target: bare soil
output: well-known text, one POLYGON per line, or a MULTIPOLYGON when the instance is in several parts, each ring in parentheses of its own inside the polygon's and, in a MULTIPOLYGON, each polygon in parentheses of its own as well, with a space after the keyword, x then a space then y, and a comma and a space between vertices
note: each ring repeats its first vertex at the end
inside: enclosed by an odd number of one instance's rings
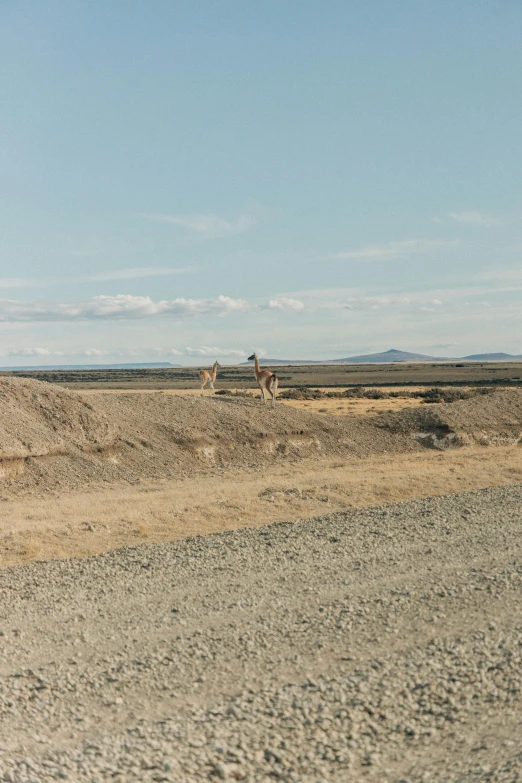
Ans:
POLYGON ((203 780, 303 783, 361 781, 401 783, 484 781, 511 783, 521 779, 522 637, 520 548, 522 496, 522 390, 506 389, 449 404, 425 405, 376 414, 334 416, 279 404, 274 411, 253 398, 157 393, 80 394, 31 379, 0 379, 0 559, 0 586, 0 779, 14 783, 45 783, 58 779, 90 783, 199 783, 203 780))
POLYGON ((522 618, 520 553, 522 490, 520 485, 326 515, 315 519, 187 539, 175 543, 122 549, 100 557, 41 563, 0 571, 0 777, 12 783, 71 781, 75 783, 200 783, 204 781, 375 783, 486 783, 514 783, 522 777, 522 618))
MULTIPOLYGON (((397 411, 412 407, 416 408, 424 404, 422 399, 413 397, 407 398, 365 399, 331 398, 301 400, 289 399, 279 397, 278 402, 284 405, 309 412, 337 416, 372 416, 384 412, 397 411)), ((183 396, 201 397, 200 391, 196 389, 165 389, 162 393, 183 396)), ((104 389, 82 389, 81 393, 87 400, 91 394, 122 394, 120 389, 102 388, 104 389)), ((259 398, 259 392, 234 388, 227 390, 233 395, 247 395, 253 399, 259 398)), ((126 393, 151 394, 157 393, 156 390, 137 389, 133 390, 126 390, 126 393)), ((420 391, 423 387, 401 387, 394 391, 405 392, 420 391)), ((340 392, 344 390, 339 387, 331 389, 322 388, 321 391, 328 392, 340 392)), ((207 390, 204 396, 209 396, 207 390)), ((385 386, 378 388, 384 390, 385 386)))
POLYGON ((415 408, 377 414, 338 416, 311 413, 281 403, 273 410, 250 397, 200 397, 196 393, 146 392, 77 393, 30 379, 1 379, 0 402, 3 408, 0 460, 0 563, 8 565, 34 560, 95 554, 129 543, 176 540, 182 537, 263 524, 380 503, 512 483, 522 478, 519 441, 522 428, 522 390, 504 390, 447 405, 417 404, 415 408))
POLYGON ((384 503, 513 484, 522 480, 522 455, 519 445, 446 449, 443 451, 428 449, 419 452, 333 460, 312 458, 255 469, 217 468, 204 474, 174 479, 144 480, 131 484, 111 483, 68 492, 51 491, 39 496, 21 496, 1 504, 0 561, 1 566, 16 565, 29 561, 95 555, 126 545, 171 541, 246 527, 258 527, 266 524, 384 503))
POLYGON ((201 397, 164 394, 92 394, 87 397, 32 379, 6 379, 0 380, 0 402, 4 407, 0 466, 3 473, 2 495, 41 494, 51 490, 80 490, 88 485, 204 475, 216 469, 245 468, 256 470, 305 459, 366 458, 387 454, 401 454, 433 448, 440 450, 467 445, 513 444, 519 441, 522 429, 522 390, 504 390, 447 405, 426 406, 369 417, 338 417, 318 415, 279 404, 274 410, 255 399, 235 397, 201 397))

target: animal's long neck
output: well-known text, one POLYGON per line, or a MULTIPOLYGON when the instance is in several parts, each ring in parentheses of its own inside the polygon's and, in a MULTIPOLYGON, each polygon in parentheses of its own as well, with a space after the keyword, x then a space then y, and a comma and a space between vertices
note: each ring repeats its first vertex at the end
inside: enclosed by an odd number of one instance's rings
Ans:
POLYGON ((216 378, 217 374, 217 362, 213 365, 211 375, 213 383, 214 382, 216 378))
POLYGON ((261 370, 258 359, 257 355, 254 355, 255 371, 256 377, 260 375, 261 370))

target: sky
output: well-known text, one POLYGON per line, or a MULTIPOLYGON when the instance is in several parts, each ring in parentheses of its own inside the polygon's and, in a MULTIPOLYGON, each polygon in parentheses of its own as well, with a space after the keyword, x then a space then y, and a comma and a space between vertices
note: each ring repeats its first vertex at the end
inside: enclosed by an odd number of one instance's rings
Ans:
POLYGON ((0 0, 0 366, 165 361, 191 365, 244 361, 253 350, 268 358, 330 359, 395 348, 446 357, 493 351, 522 352, 522 90, 522 4, 517 0, 440 0, 436 3, 378 0, 137 0, 0 0))

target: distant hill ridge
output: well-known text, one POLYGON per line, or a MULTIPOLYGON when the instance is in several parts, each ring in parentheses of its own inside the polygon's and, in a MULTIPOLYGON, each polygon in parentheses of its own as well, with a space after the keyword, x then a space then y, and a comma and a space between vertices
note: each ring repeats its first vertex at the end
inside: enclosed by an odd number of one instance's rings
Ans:
MULTIPOLYGON (((522 355, 513 355, 501 352, 476 354, 460 357, 440 357, 392 349, 387 351, 329 360, 308 360, 260 358, 261 365, 278 365, 347 364, 438 362, 473 361, 518 361, 522 360, 522 355)), ((182 368, 182 365, 163 362, 137 363, 110 364, 74 364, 52 365, 14 366, 0 367, 0 372, 63 371, 116 370, 149 369, 169 369, 182 368)), ((241 365, 253 365, 253 362, 246 361, 241 365)))
POLYGON ((116 370, 133 369, 160 369, 181 367, 181 365, 173 364, 166 362, 157 362, 153 363, 133 363, 113 364, 109 363, 105 364, 57 365, 19 366, 10 366, 0 367, 0 372, 5 371, 45 371, 78 370, 105 370, 112 369, 116 370))
POLYGON ((522 358, 522 355, 512 355, 505 353, 500 352, 498 353, 490 353, 470 355, 463 358, 470 360, 477 360, 494 361, 492 360, 505 361, 514 360, 522 358))
POLYGON ((372 354, 362 355, 335 360, 336 363, 372 363, 405 362, 444 361, 445 359, 428 355, 403 351, 395 349, 391 349, 384 352, 372 354))
MULTIPOLYGON (((522 359, 522 355, 513 355, 501 352, 477 354, 460 357, 440 357, 393 349, 387 351, 324 361, 312 360, 285 360, 265 358, 260 359, 261 364, 265 365, 272 364, 295 364, 356 363, 431 362, 476 361, 516 361, 522 359)), ((253 362, 245 362, 242 364, 253 364, 253 362)))

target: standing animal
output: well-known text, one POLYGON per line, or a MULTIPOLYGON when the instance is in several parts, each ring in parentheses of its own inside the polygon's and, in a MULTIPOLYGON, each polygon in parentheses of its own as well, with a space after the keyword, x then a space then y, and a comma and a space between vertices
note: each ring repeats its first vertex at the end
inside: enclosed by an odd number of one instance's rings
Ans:
POLYGON ((217 360, 210 371, 202 369, 199 374, 201 382, 200 396, 203 396, 203 390, 208 381, 209 384, 209 396, 214 393, 214 383, 216 379, 218 367, 220 366, 217 360))
POLYGON ((248 358, 248 361, 254 361, 254 366, 256 379, 261 392, 261 398, 266 405, 266 394, 270 395, 272 407, 275 407, 278 384, 278 379, 276 374, 267 369, 261 369, 257 355, 255 353, 248 358))

